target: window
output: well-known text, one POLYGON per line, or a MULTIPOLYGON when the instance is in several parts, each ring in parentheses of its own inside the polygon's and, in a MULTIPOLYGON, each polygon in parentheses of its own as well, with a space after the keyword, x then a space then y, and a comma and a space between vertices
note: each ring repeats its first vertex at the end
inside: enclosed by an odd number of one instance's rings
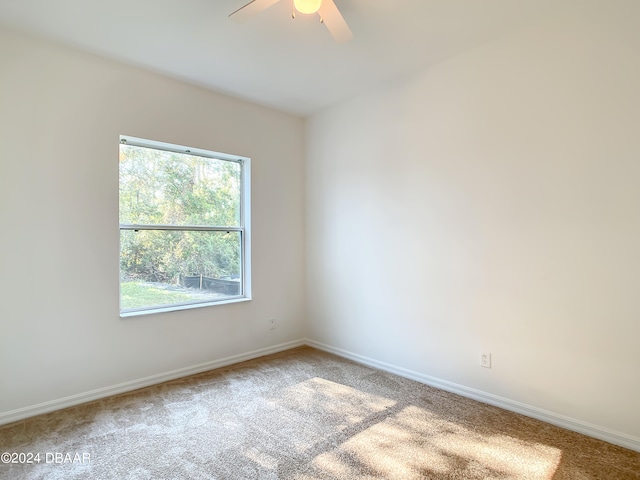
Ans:
POLYGON ((205 306, 217 303, 250 299, 250 276, 249 195, 250 159, 241 157, 125 136, 121 136, 119 155, 120 286, 120 315, 124 316, 205 306))

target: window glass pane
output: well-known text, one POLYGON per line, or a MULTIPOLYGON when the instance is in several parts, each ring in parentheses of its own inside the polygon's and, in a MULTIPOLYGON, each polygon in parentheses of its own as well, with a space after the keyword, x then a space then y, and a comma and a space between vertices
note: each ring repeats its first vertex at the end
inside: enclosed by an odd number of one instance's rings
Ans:
POLYGON ((240 226, 240 201, 241 167, 239 163, 196 156, 137 146, 120 144, 120 223, 130 224, 199 225, 222 226, 240 226))
POLYGON ((199 231, 121 230, 120 280, 121 292, 121 309, 124 310, 189 303, 218 301, 242 295, 241 232, 199 231))

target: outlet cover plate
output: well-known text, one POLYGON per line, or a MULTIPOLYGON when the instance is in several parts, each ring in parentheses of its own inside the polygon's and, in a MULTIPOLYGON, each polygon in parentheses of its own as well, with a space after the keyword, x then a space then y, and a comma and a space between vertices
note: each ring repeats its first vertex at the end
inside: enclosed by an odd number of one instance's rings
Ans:
POLYGON ((480 356, 480 366, 486 368, 491 368, 491 353, 487 352, 482 352, 480 356))

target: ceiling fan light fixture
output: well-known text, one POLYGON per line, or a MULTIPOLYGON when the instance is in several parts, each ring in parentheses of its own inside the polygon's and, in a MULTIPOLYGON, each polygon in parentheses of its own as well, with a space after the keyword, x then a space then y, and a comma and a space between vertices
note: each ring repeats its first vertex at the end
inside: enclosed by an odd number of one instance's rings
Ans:
POLYGON ((311 14, 316 13, 320 8, 323 0, 293 0, 294 6, 297 11, 303 14, 311 14))
MULTIPOLYGON (((309 15, 315 13, 319 14, 320 19, 336 42, 341 43, 347 42, 353 38, 353 34, 335 3, 334 0, 289 0, 285 1, 291 6, 291 14, 294 19, 296 11, 300 13, 309 15)), ((283 0, 251 0, 250 2, 233 12, 229 15, 233 20, 239 23, 277 3, 283 0)))

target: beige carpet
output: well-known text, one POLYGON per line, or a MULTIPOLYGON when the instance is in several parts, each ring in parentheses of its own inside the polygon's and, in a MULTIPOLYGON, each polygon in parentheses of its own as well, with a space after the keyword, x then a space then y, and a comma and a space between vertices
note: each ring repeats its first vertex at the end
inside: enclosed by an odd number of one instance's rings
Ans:
POLYGON ((522 479, 541 480, 640 479, 640 454, 383 372, 305 347, 41 416, 0 428, 0 452, 40 454, 40 464, 0 464, 1 479, 292 479, 301 480, 326 479, 522 479))

